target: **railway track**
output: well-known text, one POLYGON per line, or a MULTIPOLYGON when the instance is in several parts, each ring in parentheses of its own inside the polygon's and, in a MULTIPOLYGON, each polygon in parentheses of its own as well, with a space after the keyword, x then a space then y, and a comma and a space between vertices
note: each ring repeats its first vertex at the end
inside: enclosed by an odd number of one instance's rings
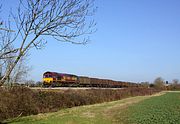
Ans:
POLYGON ((50 87, 46 88, 40 87, 30 87, 30 89, 37 90, 81 90, 94 89, 98 89, 96 90, 101 89, 109 89, 114 90, 123 89, 125 88, 106 88, 92 87, 50 87))

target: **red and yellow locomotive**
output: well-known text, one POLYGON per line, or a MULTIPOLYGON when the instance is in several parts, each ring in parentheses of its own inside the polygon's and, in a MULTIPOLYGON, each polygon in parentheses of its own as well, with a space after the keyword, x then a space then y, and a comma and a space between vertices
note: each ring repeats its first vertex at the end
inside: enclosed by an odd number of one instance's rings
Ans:
POLYGON ((78 76, 70 74, 61 73, 53 72, 45 72, 43 75, 43 85, 46 86, 64 86, 72 84, 77 84, 78 82, 78 76))

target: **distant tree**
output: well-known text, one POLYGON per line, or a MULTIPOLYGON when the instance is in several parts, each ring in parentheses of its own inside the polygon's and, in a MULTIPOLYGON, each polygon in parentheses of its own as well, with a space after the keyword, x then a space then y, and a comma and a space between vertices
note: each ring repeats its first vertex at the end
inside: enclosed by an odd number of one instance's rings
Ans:
POLYGON ((179 80, 177 79, 173 79, 172 84, 173 84, 177 85, 179 82, 179 80))
POLYGON ((14 58, 12 62, 10 67, 9 65, 4 72, 3 76, 0 81, 0 85, 4 84, 4 83, 10 76, 12 72, 23 56, 25 56, 29 51, 32 48, 40 49, 44 47, 46 43, 51 41, 46 41, 46 37, 51 37, 59 41, 65 42, 69 42, 75 44, 86 44, 89 40, 89 34, 93 33, 95 24, 91 18, 95 12, 94 4, 94 0, 19 0, 19 6, 17 10, 17 15, 14 10, 11 14, 14 20, 16 28, 12 30, 16 32, 12 32, 10 21, 7 27, 5 32, 8 37, 9 38, 5 37, 6 42, 0 50, 0 60, 8 58, 14 58), (6 49, 7 47, 12 46, 11 49, 6 49), (16 45, 21 44, 18 46, 16 45))
POLYGON ((33 80, 28 80, 26 81, 25 82, 25 86, 30 87, 35 85, 35 81, 33 80))
POLYGON ((42 85, 42 83, 43 82, 40 81, 36 82, 36 86, 39 87, 43 86, 42 85))
POLYGON ((179 79, 178 81, 178 79, 174 79, 172 80, 171 89, 174 90, 180 89, 179 79))
POLYGON ((146 88, 149 88, 150 86, 149 82, 141 82, 141 85, 146 88))
POLYGON ((154 80, 154 84, 155 88, 160 89, 164 89, 165 87, 164 80, 160 77, 159 77, 154 80))

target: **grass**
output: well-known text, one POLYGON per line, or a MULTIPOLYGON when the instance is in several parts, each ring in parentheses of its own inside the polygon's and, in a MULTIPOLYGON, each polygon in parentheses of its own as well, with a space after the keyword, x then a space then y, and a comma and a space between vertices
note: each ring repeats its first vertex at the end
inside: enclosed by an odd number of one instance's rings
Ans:
MULTIPOLYGON (((123 123, 138 124, 180 124, 180 93, 176 92, 170 92, 158 97, 154 97, 150 99, 145 100, 137 104, 135 104, 131 106, 125 111, 124 112, 123 117, 127 119, 121 120, 125 122, 123 123)), ((123 118, 121 117, 119 120, 120 120, 123 118)))
POLYGON ((30 116, 8 121, 7 122, 15 124, 176 124, 180 123, 180 92, 172 92, 168 93, 162 93, 152 97, 153 96, 142 96, 127 98, 122 100, 111 102, 99 104, 84 106, 65 109, 54 113, 49 113, 30 116))

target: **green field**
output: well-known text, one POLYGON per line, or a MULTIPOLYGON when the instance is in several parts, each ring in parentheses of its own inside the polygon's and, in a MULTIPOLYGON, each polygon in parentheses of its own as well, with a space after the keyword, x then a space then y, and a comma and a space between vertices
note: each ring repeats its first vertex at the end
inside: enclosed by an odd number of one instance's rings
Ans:
POLYGON ((167 124, 176 124, 180 123, 180 93, 163 93, 153 96, 142 96, 129 98, 117 101, 107 103, 92 105, 77 107, 61 110, 57 112, 53 113, 42 114, 14 119, 13 121, 9 121, 9 123, 22 124, 49 124, 47 123, 54 124, 132 124, 130 123, 137 124, 160 124, 158 123, 167 124))
POLYGON ((126 121, 126 123, 146 124, 180 124, 180 93, 172 92, 171 93, 167 93, 164 95, 158 97, 154 97, 143 101, 137 104, 135 104, 129 107, 126 111, 126 115, 124 115, 125 117, 129 116, 129 117, 126 121))

